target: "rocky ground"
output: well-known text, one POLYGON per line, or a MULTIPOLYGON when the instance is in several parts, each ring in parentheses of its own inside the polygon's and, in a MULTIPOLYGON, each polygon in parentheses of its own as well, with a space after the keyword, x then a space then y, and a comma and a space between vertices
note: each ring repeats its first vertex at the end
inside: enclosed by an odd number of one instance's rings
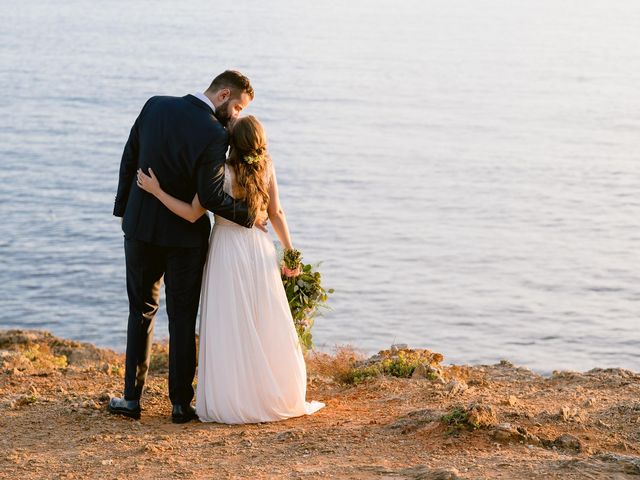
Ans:
POLYGON ((334 355, 319 354, 308 357, 308 398, 324 401, 328 406, 314 415, 273 423, 234 426, 196 423, 175 426, 169 421, 170 405, 167 398, 166 347, 156 346, 141 421, 112 416, 105 410, 110 395, 122 392, 123 356, 86 344, 59 339, 41 331, 0 331, 0 477, 29 479, 54 478, 222 478, 456 479, 619 479, 640 477, 640 374, 620 369, 596 369, 585 373, 558 372, 547 378, 505 362, 489 366, 441 366, 442 356, 428 351, 394 350, 367 361, 359 361, 355 353, 343 349, 334 355), (403 374, 403 362, 395 361, 402 354, 423 361, 409 379, 390 376, 389 372, 403 374), (361 374, 384 364, 387 375, 361 374))

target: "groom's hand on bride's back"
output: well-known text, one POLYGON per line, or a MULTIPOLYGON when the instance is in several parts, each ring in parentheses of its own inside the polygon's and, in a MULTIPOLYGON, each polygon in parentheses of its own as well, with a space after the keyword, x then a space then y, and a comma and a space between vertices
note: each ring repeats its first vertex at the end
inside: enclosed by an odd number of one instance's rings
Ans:
POLYGON ((268 232, 267 227, 268 217, 268 213, 265 211, 261 211, 263 212, 258 212, 253 226, 265 232, 268 232))

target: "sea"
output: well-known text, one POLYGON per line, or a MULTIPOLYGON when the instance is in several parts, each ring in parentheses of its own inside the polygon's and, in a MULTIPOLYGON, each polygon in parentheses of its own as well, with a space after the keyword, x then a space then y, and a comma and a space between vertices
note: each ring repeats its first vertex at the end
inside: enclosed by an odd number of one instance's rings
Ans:
MULTIPOLYGON (((446 363, 481 364, 507 360, 545 374, 561 369, 584 371, 598 366, 640 370, 640 6, 636 0, 407 0, 243 1, 230 2, 149 0, 3 0, 0 11, 0 328, 45 329, 61 336, 125 351, 127 306, 121 221, 111 215, 122 149, 135 118, 149 96, 202 92, 223 69, 239 69, 251 79, 257 96, 245 113, 259 117, 266 129, 293 240, 307 263, 320 263, 323 285, 336 290, 312 331, 317 350, 330 352, 338 346, 351 345, 368 355, 397 343, 442 352, 446 363)), ((156 339, 168 336, 164 306, 157 319, 156 339)))

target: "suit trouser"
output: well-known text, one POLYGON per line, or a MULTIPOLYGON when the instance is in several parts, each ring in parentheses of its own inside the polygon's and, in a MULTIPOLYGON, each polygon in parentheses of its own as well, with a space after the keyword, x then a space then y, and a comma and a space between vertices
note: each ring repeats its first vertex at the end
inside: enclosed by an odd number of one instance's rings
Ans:
POLYGON ((132 239, 124 239, 129 310, 125 370, 125 384, 124 397, 128 400, 140 400, 149 368, 155 318, 159 305, 160 286, 164 275, 166 302, 169 325, 169 396, 172 404, 189 404, 194 397, 193 382, 196 366, 195 330, 204 263, 206 258, 207 246, 188 248, 159 246, 132 239))

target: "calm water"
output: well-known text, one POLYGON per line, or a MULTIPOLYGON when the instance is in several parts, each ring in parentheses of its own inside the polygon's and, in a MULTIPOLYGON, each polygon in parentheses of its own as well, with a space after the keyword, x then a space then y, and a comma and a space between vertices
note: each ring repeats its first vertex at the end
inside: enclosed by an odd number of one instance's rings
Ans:
MULTIPOLYGON (((640 54, 640 5, 637 1, 553 0, 408 1, 334 0, 305 5, 289 0, 237 2, 232 8, 215 9, 212 2, 123 1, 89 2, 5 1, 1 3, 0 58, 0 327, 46 328, 57 334, 124 350, 127 308, 121 231, 111 212, 121 151, 131 125, 145 100, 153 94, 181 95, 205 89, 213 76, 229 66, 239 68, 252 79, 258 95, 248 111, 265 122, 294 239, 308 261, 322 261, 326 285, 336 289, 330 313, 316 322, 315 339, 323 349, 348 342, 370 352, 398 341, 443 352, 448 362, 494 362, 504 357, 546 373, 555 368, 586 369, 597 366, 617 366, 640 370, 640 54)), ((164 310, 155 329, 158 337, 167 335, 164 310)))

